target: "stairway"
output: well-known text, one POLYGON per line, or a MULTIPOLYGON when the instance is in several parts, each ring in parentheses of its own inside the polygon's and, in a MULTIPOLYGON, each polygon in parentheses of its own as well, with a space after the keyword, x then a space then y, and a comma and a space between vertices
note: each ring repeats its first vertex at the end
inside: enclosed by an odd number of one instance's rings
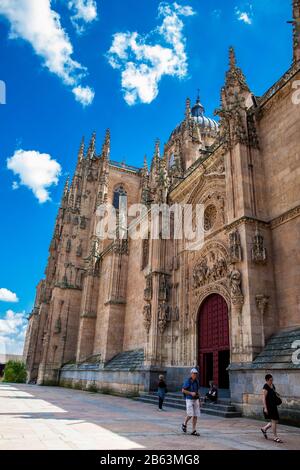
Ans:
MULTIPOLYGON (((225 418, 234 418, 241 417, 241 413, 236 410, 235 406, 231 405, 230 398, 220 398, 216 404, 204 403, 203 397, 201 400, 201 412, 207 414, 225 418)), ((182 393, 168 393, 165 398, 164 403, 164 407, 169 408, 167 407, 174 408, 184 410, 186 409, 185 399, 183 397, 182 393)), ((158 408, 158 398, 156 392, 141 392, 139 397, 133 398, 137 401, 155 405, 158 408)))

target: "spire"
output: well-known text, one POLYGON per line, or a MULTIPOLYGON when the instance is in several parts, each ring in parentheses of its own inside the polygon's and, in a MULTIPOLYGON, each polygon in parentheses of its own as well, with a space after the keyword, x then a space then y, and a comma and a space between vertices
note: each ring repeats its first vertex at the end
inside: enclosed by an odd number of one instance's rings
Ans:
POLYGON ((102 151, 102 157, 108 159, 109 159, 110 155, 110 131, 111 130, 107 129, 105 135, 104 144, 103 142, 102 151))
POLYGON ((145 154, 144 159, 144 163, 143 167, 144 173, 148 174, 148 170, 149 172, 148 168, 147 157, 145 154))
POLYGON ((236 68, 236 57, 234 48, 231 46, 230 45, 229 52, 229 62, 230 70, 232 70, 236 68))
POLYGON ((300 62, 300 0, 293 0, 293 21, 291 22, 293 25, 293 60, 294 64, 299 64, 300 62))
POLYGON ((63 197, 64 199, 67 195, 69 191, 69 182, 70 178, 68 174, 65 184, 63 193, 63 197))
POLYGON ((155 150, 154 157, 156 158, 160 158, 160 141, 157 137, 155 144, 155 150))
POLYGON ((92 159, 95 155, 95 148, 96 134, 97 133, 93 132, 88 149, 87 154, 87 158, 88 160, 92 159))
POLYGON ((237 65, 236 56, 234 48, 231 46, 229 49, 229 69, 226 74, 225 90, 228 89, 234 89, 235 94, 241 94, 245 92, 249 93, 250 91, 248 86, 246 82, 246 79, 241 69, 237 65))
POLYGON ((78 154, 78 163, 81 163, 84 157, 84 137, 82 137, 82 138, 78 154))
POLYGON ((190 98, 187 98, 186 100, 185 113, 185 117, 187 121, 191 116, 191 103, 190 98))

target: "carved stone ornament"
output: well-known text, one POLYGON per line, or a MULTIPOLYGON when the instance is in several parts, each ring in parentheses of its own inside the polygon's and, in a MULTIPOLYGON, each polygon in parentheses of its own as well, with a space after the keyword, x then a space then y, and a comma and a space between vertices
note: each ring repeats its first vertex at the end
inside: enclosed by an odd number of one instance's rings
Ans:
POLYGON ((144 325, 145 329, 147 333, 148 334, 150 330, 151 324, 151 306, 150 304, 146 304, 143 309, 144 325))
POLYGON ((242 260, 242 253, 240 237, 238 230, 237 229, 235 230, 229 234, 230 248, 229 247, 230 253, 230 259, 231 263, 241 262, 242 260))
POLYGON ((118 239, 114 242, 113 247, 113 252, 119 254, 119 255, 124 254, 128 254, 128 239, 118 239))
POLYGON ((80 242, 77 248, 76 253, 77 256, 80 257, 82 256, 82 242, 80 239, 80 242))
POLYGON ((217 216, 217 210, 216 208, 212 203, 205 208, 204 215, 204 230, 207 231, 211 230, 213 227, 215 223, 217 216))
POLYGON ((240 271, 233 267, 229 274, 229 281, 231 293, 231 300, 234 306, 235 305, 239 305, 243 304, 244 300, 244 297, 242 293, 241 286, 241 275, 240 271))
POLYGON ((169 288, 167 280, 167 276, 164 274, 160 274, 159 279, 159 292, 158 294, 159 300, 163 301, 167 301, 169 296, 169 288))
POLYGON ((167 324, 167 323, 169 320, 169 308, 164 302, 163 304, 159 304, 158 309, 158 327, 161 334, 163 334, 166 328, 167 324))
POLYGON ((82 216, 81 219, 80 223, 80 227, 81 229, 85 229, 86 227, 86 220, 84 216, 82 216))
POLYGON ((144 290, 144 300, 146 301, 150 301, 152 298, 152 275, 150 274, 145 278, 146 280, 146 288, 144 290))
POLYGON ((206 256, 201 259, 200 262, 195 265, 193 272, 193 279, 192 281, 193 289, 197 289, 211 283, 226 277, 227 275, 227 264, 225 260, 221 254, 212 251, 206 256))
POLYGON ((261 294, 257 294, 255 298, 257 307, 262 316, 264 316, 265 313, 268 305, 269 303, 269 298, 271 297, 261 294))
POLYGON ((253 240, 251 252, 252 261, 257 264, 265 264, 267 260, 267 253, 266 249, 264 245, 264 239, 259 230, 257 225, 253 240))
POLYGON ((59 334, 61 331, 61 318, 59 315, 55 323, 54 328, 54 334, 59 334))
POLYGON ((66 248, 66 252, 69 253, 70 253, 71 249, 71 241, 69 238, 67 241, 66 248))

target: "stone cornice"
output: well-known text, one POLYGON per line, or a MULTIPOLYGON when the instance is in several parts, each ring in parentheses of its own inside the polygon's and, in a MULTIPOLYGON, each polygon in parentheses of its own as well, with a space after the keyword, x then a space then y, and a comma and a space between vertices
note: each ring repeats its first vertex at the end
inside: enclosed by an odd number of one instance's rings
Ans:
POLYGON ((273 229, 299 216, 300 216, 300 205, 296 206, 296 207, 285 212, 279 216, 271 220, 270 225, 271 225, 271 229, 273 229))
POLYGON ((259 227, 264 228, 269 228, 270 225, 269 222, 264 221, 257 219, 253 217, 245 216, 244 216, 240 218, 236 220, 235 220, 229 224, 227 224, 224 228, 227 233, 231 231, 241 225, 246 224, 258 224, 259 227))
POLYGON ((262 109, 287 83, 292 79, 293 79, 296 74, 300 72, 300 70, 299 66, 293 65, 275 84, 270 87, 267 91, 259 100, 259 105, 262 109))
POLYGON ((109 164, 110 167, 124 173, 133 174, 137 176, 140 176, 141 169, 137 167, 132 166, 118 162, 114 161, 110 161, 109 164))
MULTIPOLYGON (((269 221, 265 221, 257 219, 252 217, 244 216, 240 218, 225 226, 224 229, 228 232, 240 225, 247 223, 248 224, 258 224, 262 228, 264 227, 273 229, 299 216, 300 216, 300 205, 299 205, 283 213, 279 216, 269 221)), ((211 235, 215 235, 219 232, 215 232, 211 235)))

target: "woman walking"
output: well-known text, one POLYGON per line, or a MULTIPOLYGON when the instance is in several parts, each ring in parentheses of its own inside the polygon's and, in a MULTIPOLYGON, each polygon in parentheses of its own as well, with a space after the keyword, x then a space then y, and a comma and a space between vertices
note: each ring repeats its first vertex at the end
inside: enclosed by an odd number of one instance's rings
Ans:
POLYGON ((265 377, 266 382, 263 388, 263 407, 264 417, 270 421, 267 425, 260 429, 266 439, 268 439, 267 432, 271 427, 273 432, 274 438, 274 442, 280 443, 284 442, 277 436, 277 425, 279 420, 278 407, 281 403, 281 400, 279 396, 273 383, 273 378, 271 374, 267 374, 265 377))
POLYGON ((167 386, 163 375, 159 375, 158 390, 159 403, 159 407, 158 410, 162 412, 162 408, 166 392, 167 392, 167 386))

